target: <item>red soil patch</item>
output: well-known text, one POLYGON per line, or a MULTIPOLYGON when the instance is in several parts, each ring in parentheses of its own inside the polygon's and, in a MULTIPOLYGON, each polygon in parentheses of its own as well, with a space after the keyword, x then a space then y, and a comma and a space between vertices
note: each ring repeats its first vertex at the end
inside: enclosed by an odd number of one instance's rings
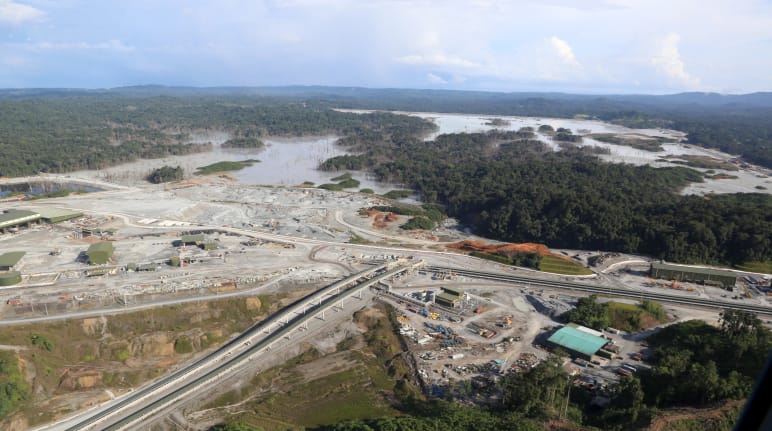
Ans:
POLYGON ((448 244, 447 247, 460 250, 472 251, 495 254, 496 253, 502 254, 513 253, 533 253, 543 255, 553 255, 545 245, 533 243, 520 243, 498 244, 488 244, 482 241, 476 240, 466 240, 456 243, 448 244))

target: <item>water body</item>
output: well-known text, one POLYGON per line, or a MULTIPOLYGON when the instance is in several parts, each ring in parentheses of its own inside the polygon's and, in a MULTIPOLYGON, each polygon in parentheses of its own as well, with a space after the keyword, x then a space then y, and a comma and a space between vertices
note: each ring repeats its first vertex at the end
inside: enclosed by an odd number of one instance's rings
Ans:
MULTIPOLYGON (((233 159, 234 154, 238 160, 257 159, 261 162, 233 173, 237 180, 245 184, 289 186, 296 186, 308 181, 312 182, 316 185, 333 182, 332 178, 339 176, 343 172, 327 172, 319 170, 318 166, 327 159, 349 153, 336 145, 337 136, 297 138, 286 139, 278 138, 264 140, 266 147, 258 150, 221 149, 217 150, 233 159)), ((349 171, 355 179, 360 181, 361 186, 347 190, 356 191, 362 188, 371 188, 377 193, 382 193, 399 187, 398 185, 383 183, 376 181, 373 175, 365 172, 349 171)))
POLYGON ((5 184, 0 184, 0 197, 4 197, 13 194, 22 193, 32 195, 38 195, 56 192, 62 190, 78 190, 86 192, 97 192, 104 190, 94 186, 79 183, 55 182, 42 181, 38 182, 29 182, 5 184))
MULTIPOLYGON (((424 112, 394 112, 426 119, 435 123, 439 128, 426 136, 425 140, 432 140, 441 134, 486 132, 495 129, 516 131, 523 127, 532 127, 535 131, 541 125, 551 125, 554 129, 566 128, 579 135, 598 133, 627 134, 670 138, 678 143, 662 144, 663 151, 653 152, 636 149, 628 146, 611 144, 585 137, 577 146, 596 146, 609 149, 610 153, 598 155, 601 159, 614 163, 624 163, 662 167, 683 165, 657 160, 667 156, 690 155, 713 157, 722 160, 731 160, 734 156, 718 151, 681 143, 686 137, 686 133, 668 129, 633 129, 622 126, 594 120, 465 114, 430 113, 424 112), (508 125, 496 126, 486 124, 495 117, 507 121, 508 125)), ((716 173, 724 173, 738 178, 716 180, 706 179, 704 183, 695 183, 685 188, 681 193, 688 194, 727 193, 772 193, 772 172, 759 168, 750 168, 737 171, 727 171, 715 168, 716 173)), ((560 151, 560 147, 549 136, 537 133, 537 138, 546 144, 555 151, 560 151)), ((367 110, 343 110, 349 112, 360 113, 373 112, 367 110)), ((708 169, 695 169, 703 172, 708 169)))

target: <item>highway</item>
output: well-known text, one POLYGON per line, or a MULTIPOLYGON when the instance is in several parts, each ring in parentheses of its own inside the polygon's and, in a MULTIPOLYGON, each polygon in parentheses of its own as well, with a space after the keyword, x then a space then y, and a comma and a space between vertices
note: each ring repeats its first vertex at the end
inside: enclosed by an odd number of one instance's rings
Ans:
POLYGON ((567 281, 559 281, 498 273, 469 270, 454 267, 438 266, 426 266, 425 270, 437 272, 448 272, 467 277, 484 279, 558 289, 584 292, 628 298, 654 300, 660 302, 714 309, 719 310, 730 309, 741 310, 763 315, 772 315, 772 307, 758 305, 708 299, 696 297, 692 298, 685 296, 610 287, 592 284, 567 281))
POLYGON ((313 293, 286 307, 281 311, 255 325, 205 357, 149 385, 79 416, 39 430, 56 430, 77 431, 94 429, 119 430, 148 419, 156 412, 179 400, 200 386, 221 379, 236 368, 249 362, 259 354, 263 353, 278 341, 289 337, 290 333, 301 328, 307 328, 308 321, 330 309, 341 306, 343 300, 377 283, 422 264, 419 260, 390 268, 386 263, 353 275, 313 293), (363 282, 358 280, 377 274, 363 282))

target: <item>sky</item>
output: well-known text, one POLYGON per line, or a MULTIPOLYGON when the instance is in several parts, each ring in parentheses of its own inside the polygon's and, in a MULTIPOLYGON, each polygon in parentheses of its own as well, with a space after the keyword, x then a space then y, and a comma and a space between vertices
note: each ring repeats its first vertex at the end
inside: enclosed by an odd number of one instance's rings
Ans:
POLYGON ((772 0, 248 0, 0 0, 0 88, 48 87, 105 88, 134 85, 229 86, 312 85, 505 91, 553 91, 583 93, 674 93, 688 91, 743 93, 772 90, 772 0))

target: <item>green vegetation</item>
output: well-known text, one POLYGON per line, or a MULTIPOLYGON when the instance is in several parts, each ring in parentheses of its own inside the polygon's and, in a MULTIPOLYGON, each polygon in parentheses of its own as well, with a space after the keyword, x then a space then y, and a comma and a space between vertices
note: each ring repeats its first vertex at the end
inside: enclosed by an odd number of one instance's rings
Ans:
POLYGON ((540 142, 518 139, 516 132, 491 131, 487 133, 442 135, 432 142, 408 141, 401 143, 398 151, 383 152, 393 159, 375 166, 374 172, 381 181, 407 184, 416 189, 426 202, 442 204, 447 214, 476 229, 478 234, 508 242, 539 242, 553 247, 642 253, 675 262, 691 263, 735 264, 751 260, 772 260, 772 245, 766 232, 772 231, 772 196, 761 194, 713 195, 706 199, 700 196, 682 196, 676 192, 691 182, 702 181, 702 173, 684 167, 662 168, 606 163, 579 151, 553 152, 540 142))
POLYGON ((184 175, 183 168, 179 166, 175 167, 167 166, 155 169, 147 176, 147 180, 152 183, 156 184, 173 181, 178 181, 183 179, 184 175))
POLYGON ((349 173, 347 172, 345 173, 335 177, 331 178, 331 181, 335 182, 339 182, 352 179, 352 175, 349 173))
POLYGON ((220 147, 227 148, 252 149, 257 149, 265 147, 264 142, 259 139, 255 137, 241 137, 239 138, 233 138, 226 141, 220 147))
POLYGON ((577 262, 555 256, 548 255, 541 257, 538 266, 539 270, 552 273, 570 275, 591 275, 592 271, 577 262))
POLYGON ((355 233, 351 233, 351 235, 348 241, 349 243, 354 244, 372 244, 372 241, 366 240, 368 239, 363 238, 355 233))
POLYGON ((537 253, 511 252, 490 253, 473 251, 469 255, 476 257, 490 260, 509 265, 535 269, 540 269, 541 262, 544 257, 537 253))
POLYGON ((610 326, 610 321, 607 304, 597 302, 597 295, 591 295, 587 297, 578 298, 577 306, 564 314, 562 316, 565 321, 576 323, 584 326, 598 330, 602 330, 610 326))
POLYGON ((489 118, 484 124, 489 126, 502 127, 511 125, 510 121, 505 120, 501 118, 489 118))
POLYGON ((680 405, 699 406, 730 399, 741 399, 748 396, 759 373, 763 368, 772 345, 772 334, 754 314, 726 309, 721 316, 721 328, 716 328, 701 321, 690 321, 672 325, 651 336, 648 340, 655 353, 652 362, 655 368, 641 378, 647 403, 658 406, 669 406, 680 405))
POLYGON ((544 428, 535 421, 527 420, 516 414, 497 413, 478 408, 466 406, 444 401, 437 401, 429 403, 417 403, 410 411, 409 415, 352 421, 348 421, 331 425, 326 425, 308 429, 310 431, 435 431, 443 430, 464 431, 499 431, 503 430, 520 431, 538 431, 544 428))
POLYGON ((766 261, 750 261, 735 265, 736 268, 744 271, 760 273, 768 274, 772 274, 772 260, 768 260, 766 261))
POLYGON ((341 191, 345 188, 340 184, 334 183, 326 183, 318 186, 318 188, 331 191, 341 191))
POLYGON ((0 96, 0 152, 5 155, 0 161, 0 176, 21 176, 47 172, 65 172, 83 169, 99 169, 130 161, 210 151, 212 144, 191 144, 188 132, 203 129, 228 131, 235 137, 222 146, 241 148, 259 148, 261 137, 319 135, 334 133, 344 136, 370 134, 373 143, 423 133, 434 128, 433 124, 420 118, 380 112, 362 115, 336 111, 318 103, 308 107, 270 97, 246 96, 242 93, 226 95, 203 91, 194 94, 182 92, 177 96, 159 96, 157 91, 136 91, 132 88, 89 93, 80 96, 40 93, 14 100, 0 96))
POLYGON ((417 216, 410 218, 407 222, 400 226, 400 229, 407 230, 431 230, 436 227, 436 223, 432 220, 427 217, 423 216, 417 216))
POLYGON ((375 193, 373 189, 369 188, 363 188, 358 192, 365 194, 373 194, 375 193))
POLYGON ((414 193, 413 191, 409 190, 392 190, 382 195, 384 196, 383 197, 390 199, 394 199, 395 200, 407 198, 413 195, 414 193))
POLYGON ((578 135, 574 135, 570 129, 558 128, 553 138, 557 141, 577 143, 582 141, 582 136, 578 135))
POLYGON ((665 151, 661 144, 666 143, 672 143, 676 142, 675 140, 663 137, 635 136, 630 136, 610 134, 592 134, 587 137, 589 137, 599 141, 618 145, 627 146, 645 151, 656 152, 665 151))
POLYGON ((194 349, 192 341, 189 337, 185 336, 181 336, 175 340, 174 345, 174 351, 179 354, 183 354, 192 353, 194 349))
POLYGON ((32 334, 30 337, 31 344, 34 346, 37 346, 49 352, 53 350, 55 346, 54 343, 45 336, 38 334, 32 334))
POLYGON ((579 299, 576 307, 562 316, 565 320, 595 329, 602 330, 611 327, 631 332, 635 332, 654 326, 667 320, 664 308, 660 305, 651 301, 645 300, 638 304, 631 304, 615 302, 598 303, 596 294, 591 296, 579 299))
POLYGON ((236 171, 251 166, 255 163, 259 162, 259 160, 250 159, 242 161, 222 161, 202 167, 198 167, 194 175, 207 175, 230 171, 236 171))
POLYGON ((15 352, 11 351, 0 350, 0 420, 4 417, 18 406, 19 403, 27 399, 30 395, 30 390, 25 380, 20 371, 18 358, 15 352))
POLYGON ((325 183, 317 187, 319 188, 334 191, 341 191, 345 189, 354 188, 358 187, 361 182, 353 178, 349 172, 340 175, 335 177, 330 180, 332 181, 336 181, 336 183, 325 183))

